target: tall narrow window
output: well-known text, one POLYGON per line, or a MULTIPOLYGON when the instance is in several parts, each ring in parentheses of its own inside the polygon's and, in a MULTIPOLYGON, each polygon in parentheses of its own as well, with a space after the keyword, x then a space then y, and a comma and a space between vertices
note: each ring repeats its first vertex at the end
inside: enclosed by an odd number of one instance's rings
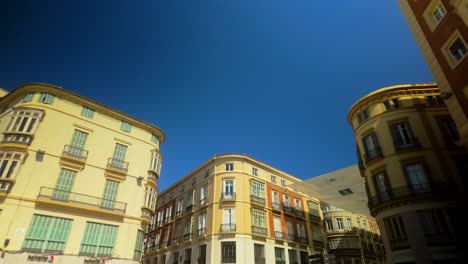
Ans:
POLYGON ((287 219, 286 222, 286 229, 288 237, 289 240, 294 241, 295 241, 295 237, 293 225, 291 221, 287 219))
POLYGON ((398 249, 405 248, 409 247, 406 230, 403 222, 401 216, 397 215, 398 216, 395 216, 384 218, 384 222, 387 232, 388 238, 389 238, 392 249, 398 249))
POLYGON ((276 176, 273 176, 272 174, 271 178, 271 182, 275 184, 276 184, 276 176))
POLYGON ((74 171, 62 168, 61 170, 55 186, 54 190, 52 194, 52 198, 57 200, 68 201, 70 197, 70 193, 74 183, 76 175, 76 171, 74 171))
POLYGON ((348 230, 352 230, 353 229, 353 225, 352 220, 351 218, 347 218, 347 220, 348 230))
POLYGON ((336 218, 336 219, 338 230, 344 230, 344 228, 343 219, 341 218, 336 218))
POLYGON ((55 95, 48 93, 43 93, 45 92, 41 93, 39 97, 38 102, 46 104, 52 104, 54 100, 55 96, 55 95))
POLYGON ((199 246, 199 253, 198 264, 206 264, 206 244, 204 245, 199 246))
POLYGON ((302 205, 300 200, 298 199, 294 199, 295 205, 295 209, 299 211, 302 211, 302 205))
POLYGON ((408 178, 410 186, 413 191, 420 191, 422 192, 431 190, 423 165, 419 163, 413 163, 415 164, 410 164, 404 165, 404 168, 408 178))
POLYGON ((252 175, 257 176, 258 176, 258 169, 256 168, 252 168, 252 175))
POLYGON ((15 109, 3 134, 4 134, 3 142, 10 142, 23 144, 28 145, 32 142, 32 137, 38 125, 40 120, 43 115, 42 111, 24 108, 15 109))
POLYGON ((227 208, 229 209, 224 209, 223 220, 223 224, 221 230, 225 232, 231 232, 236 231, 235 219, 234 210, 233 208, 227 208))
POLYGON ((282 238, 280 239, 284 238, 284 237, 281 226, 281 221, 279 217, 275 217, 273 218, 274 226, 274 230, 276 239, 277 238, 282 238))
POLYGON ((450 146, 454 146, 456 141, 458 141, 460 138, 455 122, 450 118, 444 118, 439 120, 440 125, 442 132, 446 145, 450 146))
POLYGON ((206 231, 206 221, 207 213, 205 212, 198 216, 198 236, 200 236, 205 235, 206 231))
POLYGON ((254 244, 254 263, 257 264, 265 264, 265 258, 264 249, 264 245, 260 244, 254 244))
POLYGON ((409 124, 405 122, 401 123, 393 124, 391 126, 394 139, 395 148, 398 150, 411 147, 414 147, 418 145, 417 139, 413 137, 413 136, 409 127, 409 124))
POLYGON ((18 166, 21 161, 24 154, 20 153, 12 152, 0 152, 0 180, 5 179, 12 179, 15 177, 18 166))
POLYGON ((275 264, 284 264, 286 263, 285 260, 284 248, 275 247, 275 264))
POLYGON ((288 195, 284 195, 283 193, 283 205, 287 207, 291 207, 290 203, 290 199, 288 195))
POLYGON ((327 219, 325 220, 326 226, 328 231, 332 231, 334 230, 333 225, 332 219, 327 219))
POLYGON ((118 226, 109 225, 90 222, 87 222, 84 232, 83 238, 81 243, 80 252, 81 255, 98 256, 113 256, 115 242, 117 237, 118 226))
POLYGON ((256 209, 252 209, 252 222, 254 226, 262 227, 266 227, 266 216, 265 211, 256 209))
POLYGON ((142 230, 138 230, 137 235, 134 252, 134 259, 136 260, 140 260, 142 252, 143 243, 144 237, 144 233, 142 230))
POLYGON ((117 194, 119 183, 120 182, 110 180, 106 180, 105 188, 104 189, 103 198, 101 202, 101 207, 109 209, 113 209, 114 207, 115 202, 117 194))
POLYGON ((83 105, 80 115, 87 118, 92 119, 94 118, 95 110, 91 108, 84 106, 83 105))
POLYGON ((191 262, 191 255, 192 249, 190 248, 186 249, 185 250, 185 259, 184 264, 190 264, 191 262))
POLYGON ((87 156, 84 149, 88 135, 89 134, 80 130, 74 130, 74 131, 70 145, 68 149, 67 154, 68 154, 77 158, 81 159, 87 156))
POLYGON ((200 190, 200 205, 204 205, 208 203, 208 186, 203 186, 200 190))
POLYGON ((129 123, 125 121, 122 121, 121 126, 121 128, 120 128, 122 131, 130 133, 131 131, 132 125, 129 123))
POLYGON ((180 217, 182 215, 183 207, 183 199, 179 199, 177 202, 176 209, 176 217, 180 217))
POLYGON ((362 139, 363 144, 365 151, 365 158, 366 162, 369 162, 377 158, 382 156, 382 154, 378 145, 377 140, 377 139, 374 133, 372 133, 362 139))
POLYGON ((390 190, 387 183, 385 173, 383 172, 377 173, 379 174, 374 175, 374 179, 375 185, 377 192, 378 197, 381 202, 384 202, 389 200, 390 198, 390 190))
POLYGON ((258 197, 264 197, 264 188, 265 184, 257 181, 252 181, 251 184, 251 194, 258 197))
POLYGON ((116 144, 114 151, 113 157, 111 162, 111 166, 112 166, 119 169, 125 169, 125 158, 128 147, 124 145, 117 143, 116 144))
POLYGON ((32 219, 22 246, 22 249, 26 251, 35 251, 40 252, 51 251, 61 253, 63 253, 69 234, 73 220, 69 219, 34 214, 32 219))
POLYGON ((150 170, 156 172, 158 177, 160 176, 162 164, 162 153, 155 149, 151 151, 151 157, 150 166, 150 170))
POLYGON ((221 263, 236 263, 236 242, 221 242, 221 263))
POLYGON ((290 249, 288 250, 289 260, 289 264, 298 264, 297 253, 297 251, 295 250, 290 249))

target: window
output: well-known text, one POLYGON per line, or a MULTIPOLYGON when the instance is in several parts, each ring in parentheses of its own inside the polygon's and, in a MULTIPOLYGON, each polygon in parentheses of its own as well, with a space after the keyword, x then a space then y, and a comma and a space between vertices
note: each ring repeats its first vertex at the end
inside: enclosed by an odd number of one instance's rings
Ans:
POLYGON ((324 236, 322 230, 320 226, 316 224, 311 224, 312 236, 313 240, 318 241, 324 241, 324 236))
POLYGON ((252 168, 252 173, 254 176, 258 176, 258 169, 256 168, 252 168))
POLYGON ((353 237, 332 237, 328 239, 328 243, 329 249, 343 249, 350 248, 359 249, 360 247, 358 239, 353 237))
POLYGON ((186 220, 185 224, 184 233, 184 239, 188 233, 189 234, 191 235, 193 228, 192 230, 193 226, 193 219, 195 218, 191 217, 190 218, 186 220))
POLYGON ((399 108, 399 103, 398 98, 394 98, 394 99, 383 101, 384 106, 386 110, 389 110, 399 108))
POLYGON ((155 144, 159 145, 159 139, 157 135, 153 133, 151 135, 151 142, 155 143, 155 144))
POLYGON ((70 193, 73 186, 76 175, 76 171, 69 170, 67 169, 61 168, 59 176, 52 194, 52 198, 57 200, 68 201, 70 197, 70 193))
POLYGON ((289 241, 290 240, 294 240, 294 233, 295 235, 293 225, 291 221, 292 220, 286 219, 286 229, 289 241))
POLYGON ((55 95, 48 93, 41 93, 39 98, 38 101, 38 102, 46 104, 52 104, 54 100, 55 96, 55 95))
POLYGON ((199 258, 197 263, 200 264, 206 264, 206 245, 202 245, 200 246, 199 247, 199 258))
POLYGON ((9 191, 10 187, 11 187, 12 183, 11 181, 6 181, 6 179, 10 179, 11 180, 15 178, 19 165, 20 164, 24 154, 15 152, 0 152, 0 192, 3 191, 9 191))
POLYGON ((431 190, 423 165, 420 163, 415 163, 411 164, 408 164, 404 165, 404 169, 408 178, 410 187, 414 191, 422 191, 422 192, 431 190))
POLYGON ((198 236, 201 236, 206 234, 206 222, 207 212, 204 212, 198 216, 198 236))
POLYGON ((280 218, 275 216, 273 219, 275 236, 277 238, 284 238, 282 231, 281 223, 281 219, 280 218))
POLYGON ((373 176, 376 189, 378 198, 379 198, 380 202, 384 202, 389 200, 390 198, 390 192, 389 185, 387 181, 386 174, 383 172, 379 172, 379 173, 373 176))
POLYGON ((235 231, 235 220, 234 209, 232 208, 227 208, 229 209, 224 209, 222 231, 226 232, 230 232, 235 231))
POLYGON ((460 137, 455 122, 450 118, 442 118, 438 120, 440 121, 439 122, 442 132, 445 142, 448 146, 452 146, 456 144, 454 143, 460 139, 460 137))
POLYGON ((271 182, 275 184, 276 184, 276 176, 273 176, 272 174, 271 178, 271 182))
POLYGON ((156 205, 157 192, 155 188, 154 189, 151 185, 147 185, 145 188, 145 206, 153 210, 155 209, 156 205))
POLYGON ((313 201, 308 201, 309 213, 310 214, 316 216, 320 216, 319 210, 318 203, 312 202, 313 201))
POLYGON ((286 187, 286 181, 285 180, 281 180, 281 186, 286 187))
POLYGON ((333 224, 332 219, 326 219, 325 222, 326 222, 326 226, 328 231, 333 231, 334 227, 333 229, 333 224))
POLYGON ((468 54, 467 45, 465 41, 462 37, 458 31, 456 31, 449 40, 448 40, 444 46, 445 53, 449 63, 452 68, 453 68, 458 65, 458 63, 464 59, 467 55, 468 54))
POLYGON ((365 153, 365 162, 369 162, 379 157, 382 157, 382 154, 378 145, 378 142, 375 134, 371 133, 363 138, 362 141, 364 147, 365 153))
POLYGON ((91 119, 93 119, 95 112, 95 110, 85 106, 83 106, 80 114, 81 116, 91 119))
POLYGON ((179 256, 179 252, 177 251, 175 252, 173 252, 172 257, 172 263, 174 264, 178 264, 179 262, 178 263, 179 256))
POLYGON ((194 201, 195 197, 195 190, 192 190, 188 192, 187 195, 187 206, 193 205, 195 200, 194 201))
POLYGON ((301 264, 308 264, 309 262, 309 256, 308 252, 302 251, 300 251, 300 256, 301 264))
POLYGON ((155 149, 151 151, 151 157, 150 166, 150 170, 151 170, 157 173, 158 177, 159 176, 161 172, 162 160, 162 154, 157 150, 155 149))
POLYGON ((225 170, 228 171, 233 171, 234 170, 234 166, 233 163, 226 163, 225 166, 225 170))
MULTIPOLYGON (((436 209, 432 210, 423 210, 417 212, 419 216, 424 232, 425 236, 428 238, 429 242, 436 242, 434 240, 437 238, 447 237, 450 242, 451 238, 451 233, 448 220, 445 211, 440 209, 436 209)), ((441 240, 437 242, 442 242, 441 240)))
POLYGON ((297 252, 298 251, 294 250, 289 249, 288 251, 289 259, 289 264, 298 264, 297 256, 297 252))
POLYGON ((185 257, 184 264, 190 264, 191 262, 191 255, 192 249, 190 248, 186 249, 185 250, 185 257))
POLYGON ((87 157, 84 149, 87 139, 88 135, 89 134, 80 130, 74 130, 74 131, 70 145, 66 150, 67 154, 80 159, 87 157))
POLYGON ((236 242, 221 242, 221 263, 236 263, 236 242))
POLYGON ((434 31, 444 17, 446 13, 446 10, 442 4, 440 0, 432 0, 424 12, 423 15, 425 19, 427 24, 431 31, 434 31))
POLYGON ((426 96, 427 103, 430 105, 445 105, 445 101, 444 100, 440 95, 435 95, 437 96, 426 96))
POLYGON ((96 223, 92 222, 87 222, 84 232, 83 238, 81 243, 80 252, 81 255, 100 256, 112 256, 114 251, 114 247, 117 236, 118 226, 109 225, 96 223))
POLYGON ((262 227, 266 227, 266 220, 265 211, 256 209, 252 209, 252 224, 255 226, 262 227))
POLYGON ((283 264, 287 263, 285 261, 284 249, 282 248, 275 247, 275 264, 283 264))
POLYGON ((34 110, 26 109, 17 109, 12 111, 13 113, 5 130, 3 142, 12 142, 29 145, 32 140, 32 135, 37 127, 40 120, 43 115, 43 112, 34 110), (14 134, 18 132, 22 134, 14 134))
POLYGON ((265 258, 264 249, 264 245, 260 244, 254 244, 254 263, 257 264, 265 264, 265 258))
POLYGON ((391 110, 391 106, 389 101, 387 100, 383 102, 384 105, 386 110, 391 110))
POLYGON ((124 145, 117 143, 116 144, 114 151, 113 157, 110 164, 113 167, 120 169, 125 169, 125 158, 128 147, 124 145))
POLYGON ((298 234, 299 237, 303 238, 307 237, 306 236, 305 226, 301 223, 297 223, 296 226, 298 234))
POLYGON ((123 121, 121 122, 121 126, 120 128, 122 131, 130 133, 131 131, 132 125, 129 123, 125 121, 123 121))
POLYGON ((288 207, 292 206, 290 204, 290 199, 288 195, 284 195, 283 193, 283 205, 287 207, 288 207))
POLYGON ((344 230, 343 218, 342 220, 342 218, 336 218, 337 226, 338 226, 338 230, 344 230))
POLYGON ((23 104, 25 102, 31 102, 34 96, 35 92, 29 92, 25 94, 22 100, 23 104))
POLYGON ((225 199, 235 199, 235 181, 233 180, 224 180, 223 183, 223 191, 222 198, 225 199))
POLYGON ((299 211, 302 211, 302 205, 300 200, 298 199, 294 199, 295 205, 295 209, 299 211))
POLYGON ((200 190, 200 205, 204 205, 208 203, 208 186, 203 186, 200 190))
POLYGON ((177 202, 176 209, 176 217, 178 217, 182 215, 183 207, 183 199, 179 199, 177 202))
POLYGON ((352 220, 351 218, 347 218, 347 220, 348 230, 352 230, 353 229, 353 225, 352 220))
POLYGON ((264 185, 266 184, 256 181, 252 181, 251 184, 251 195, 253 195, 259 197, 264 197, 264 185))
POLYGON ((119 182, 111 180, 106 180, 105 188, 104 189, 103 198, 101 202, 101 207, 111 209, 113 209, 116 198, 119 185, 119 182))
POLYGON ((345 188, 347 189, 343 189, 338 191, 341 195, 345 196, 346 195, 353 194, 352 190, 349 188, 345 188))
POLYGON ((446 13, 446 11, 442 4, 439 4, 433 12, 432 15, 435 21, 438 22, 443 18, 446 13))
POLYGON ((364 110, 358 114, 358 122, 361 123, 366 120, 367 120, 369 116, 368 114, 368 110, 366 109, 364 110))
POLYGON ((63 253, 69 234, 73 220, 69 219, 34 214, 32 219, 25 239, 21 249, 29 251, 46 252, 44 251, 63 253))
POLYGON ((272 206, 276 209, 281 209, 280 206, 279 195, 277 191, 272 191, 272 204, 273 202, 272 206))
POLYGON ((384 223, 387 231, 387 235, 390 241, 390 242, 392 249, 396 249, 409 247, 409 244, 407 242, 407 235, 404 224, 402 220, 401 216, 397 215, 399 216, 395 216, 384 218, 384 223), (406 242, 407 243, 402 243, 402 242, 406 242))
POLYGON ((407 122, 404 122, 400 123, 392 124, 391 127, 394 143, 396 150, 404 149, 405 148, 414 147, 419 145, 416 138, 413 137, 411 130, 408 123, 407 122))
POLYGON ((138 230, 137 235, 135 246, 134 255, 134 259, 136 260, 140 260, 142 252, 142 249, 144 237, 144 233, 142 230, 138 230))

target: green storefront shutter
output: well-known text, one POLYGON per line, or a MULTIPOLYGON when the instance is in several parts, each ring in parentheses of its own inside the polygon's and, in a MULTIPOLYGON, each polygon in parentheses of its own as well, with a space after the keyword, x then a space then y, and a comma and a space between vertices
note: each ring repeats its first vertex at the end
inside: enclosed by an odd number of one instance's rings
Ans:
POLYGON ((106 225, 102 225, 102 229, 99 249, 98 250, 98 255, 112 255, 117 233, 117 228, 116 226, 106 225))
POLYGON ((30 249, 42 249, 47 235, 47 231, 49 227, 50 223, 52 217, 45 216, 39 215, 33 215, 33 217, 25 240, 23 244, 23 248, 30 249))
POLYGON ((23 244, 23 249, 35 249, 42 252, 46 250, 57 251, 63 251, 65 247, 71 227, 72 221, 71 219, 67 219, 55 217, 39 215, 33 215, 33 217, 25 240, 23 244))
POLYGON ((84 253, 93 255, 98 256, 112 256, 117 234, 118 227, 109 225, 87 222, 83 239, 81 244, 80 253, 84 253))
POLYGON ((52 196, 53 199, 65 200, 65 201, 69 200, 70 196, 70 192, 73 186, 76 174, 76 171, 65 169, 62 168, 53 193, 52 196))
POLYGON ((103 199, 101 203, 101 206, 105 208, 114 208, 114 202, 116 199, 119 183, 120 182, 110 180, 106 180, 105 188, 104 190, 103 199))
POLYGON ((52 232, 51 232, 45 249, 48 250, 58 251, 62 251, 65 249, 66 241, 67 241, 71 226, 72 220, 68 219, 58 218, 54 218, 55 221, 52 232))
POLYGON ((71 143, 69 144, 73 147, 71 148, 70 149, 70 153, 75 156, 77 157, 81 157, 83 155, 83 151, 88 135, 88 133, 83 132, 79 130, 75 130, 73 134, 71 143))
POLYGON ((143 243, 144 237, 144 232, 142 230, 138 230, 135 247, 134 255, 134 259, 135 259, 139 260, 141 256, 143 243))
POLYGON ((94 254, 97 252, 98 238, 99 224, 95 223, 87 222, 84 234, 82 243, 81 244, 80 252, 85 253, 89 253, 94 254))

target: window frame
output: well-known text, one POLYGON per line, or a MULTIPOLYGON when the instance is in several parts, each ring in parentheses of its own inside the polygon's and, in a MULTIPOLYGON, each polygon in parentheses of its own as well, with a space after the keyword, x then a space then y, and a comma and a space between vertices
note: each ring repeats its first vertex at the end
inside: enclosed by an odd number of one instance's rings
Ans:
POLYGON ((466 41, 462 36, 459 31, 460 30, 455 30, 452 34, 443 45, 442 44, 441 50, 447 61, 452 70, 454 69, 463 61, 468 57, 468 46, 466 41), (466 51, 465 52, 460 59, 456 59, 453 55, 450 50, 450 47, 455 43, 458 38, 464 46, 466 51))

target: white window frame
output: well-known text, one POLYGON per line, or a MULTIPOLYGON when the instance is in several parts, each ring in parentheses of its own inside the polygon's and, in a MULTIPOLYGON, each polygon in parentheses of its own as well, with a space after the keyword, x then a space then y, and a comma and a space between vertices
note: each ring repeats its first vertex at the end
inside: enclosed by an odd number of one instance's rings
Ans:
POLYGON ((468 57, 468 46, 466 41, 462 36, 458 30, 455 30, 442 47, 441 49, 449 65, 452 69, 456 68, 462 61, 468 57), (450 51, 450 47, 454 44, 457 39, 460 39, 466 50, 465 52, 460 59, 456 59, 450 51))

